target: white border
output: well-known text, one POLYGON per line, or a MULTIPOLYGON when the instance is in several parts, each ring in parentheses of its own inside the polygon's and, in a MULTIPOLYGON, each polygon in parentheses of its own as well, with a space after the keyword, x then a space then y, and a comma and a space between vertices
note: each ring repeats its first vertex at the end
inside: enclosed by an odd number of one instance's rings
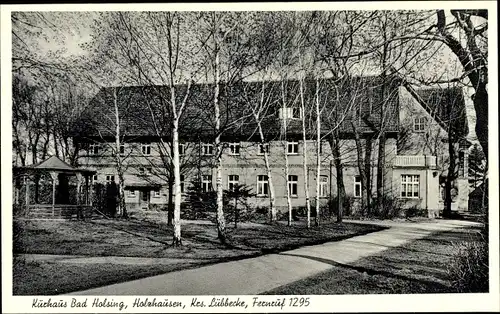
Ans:
MULTIPOLYGON (((489 68, 490 72, 489 97, 489 115, 490 187, 490 266, 490 292, 486 294, 382 295, 309 296, 312 304, 307 308, 286 308, 281 311, 293 312, 316 311, 357 312, 387 312, 398 311, 407 312, 430 311, 500 311, 499 268, 498 197, 499 193, 498 168, 498 98, 497 47, 497 6, 495 1, 424 1, 420 2, 392 2, 296 3, 237 3, 147 4, 83 4, 23 5, 1 6, 1 124, 1 137, 2 212, 2 313, 19 313, 48 312, 57 313, 78 311, 70 308, 59 309, 55 308, 37 309, 31 307, 33 296, 12 296, 12 210, 11 189, 12 175, 11 166, 12 162, 11 105, 11 34, 10 15, 11 11, 122 11, 147 10, 153 11, 164 10, 215 10, 219 11, 232 10, 238 11, 249 10, 352 10, 409 9, 449 9, 455 7, 474 9, 475 8, 488 9, 490 30, 489 43, 489 68)), ((133 308, 129 307, 125 312, 175 312, 175 309, 133 308)), ((276 312, 280 309, 248 307, 245 312, 276 312)), ((112 312, 105 309, 88 307, 84 312, 112 312)), ((236 312, 237 308, 218 308, 212 312, 236 312)), ((116 301, 125 300, 128 304, 133 302, 133 297, 112 297, 116 301)), ((171 299, 187 302, 191 300, 191 296, 178 296, 171 299)), ((53 300, 65 300, 70 301, 72 297, 56 296, 53 300)), ((275 300, 274 296, 259 296, 260 299, 275 300)), ((239 296, 251 303, 253 296, 239 296)), ((211 296, 201 296, 206 300, 210 300, 211 296)))

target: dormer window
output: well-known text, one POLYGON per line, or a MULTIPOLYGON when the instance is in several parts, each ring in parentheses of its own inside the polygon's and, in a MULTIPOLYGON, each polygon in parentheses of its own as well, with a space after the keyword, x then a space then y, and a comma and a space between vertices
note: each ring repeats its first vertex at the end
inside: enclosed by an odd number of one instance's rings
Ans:
POLYGON ((426 125, 427 119, 423 117, 416 117, 418 118, 414 118, 414 131, 417 132, 421 132, 425 131, 425 127, 426 125))

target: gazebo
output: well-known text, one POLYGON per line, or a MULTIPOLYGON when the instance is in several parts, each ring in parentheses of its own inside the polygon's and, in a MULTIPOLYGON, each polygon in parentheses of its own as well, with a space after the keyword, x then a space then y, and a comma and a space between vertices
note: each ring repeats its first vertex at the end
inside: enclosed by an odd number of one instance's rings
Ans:
POLYGON ((15 209, 25 209, 18 212, 29 218, 70 218, 74 217, 83 219, 92 215, 92 191, 89 183, 91 176, 97 172, 93 170, 76 168, 63 161, 56 156, 52 156, 47 159, 37 164, 19 167, 13 167, 14 191, 14 199, 15 209), (46 197, 44 202, 39 202, 40 186, 45 187, 50 182, 51 184, 51 198, 46 197), (73 177, 77 183, 72 187, 69 182, 73 177), (31 194, 30 185, 34 186, 34 195, 31 194), (73 193, 70 193, 71 188, 75 188, 73 193), (22 199, 24 193, 24 202, 22 199))

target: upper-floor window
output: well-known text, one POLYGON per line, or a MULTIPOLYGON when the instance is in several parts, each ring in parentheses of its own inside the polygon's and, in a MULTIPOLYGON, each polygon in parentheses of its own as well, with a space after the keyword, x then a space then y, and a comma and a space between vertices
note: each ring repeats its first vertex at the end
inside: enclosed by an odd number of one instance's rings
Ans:
POLYGON ((115 181, 115 176, 110 174, 109 174, 107 175, 106 176, 106 182, 110 183, 115 181))
POLYGON ((143 155, 150 155, 151 153, 151 144, 147 143, 145 143, 141 145, 141 151, 143 155))
POLYGON ((268 194, 268 176, 266 175, 258 175, 257 182, 257 195, 260 196, 267 196, 268 194))
POLYGON ((97 183, 98 181, 98 175, 96 174, 92 176, 92 183, 97 183))
POLYGON ((214 145, 212 144, 202 144, 202 155, 208 156, 213 155, 214 151, 214 145))
POLYGON ((183 143, 179 143, 179 155, 181 156, 185 155, 186 151, 186 145, 183 143))
POLYGON ((229 143, 229 151, 230 155, 239 155, 240 153, 240 143, 229 143))
POLYGON ((161 194, 160 190, 154 190, 153 193, 153 197, 158 198, 162 195, 161 194))
POLYGON ((319 194, 319 197, 325 197, 327 196, 328 186, 328 176, 320 176, 319 194))
POLYGON ((125 154, 125 145, 123 144, 121 144, 119 150, 119 152, 120 156, 124 156, 125 154))
POLYGON ((295 197, 299 196, 298 195, 298 176, 296 175, 289 175, 288 178, 288 187, 290 196, 295 197))
POLYGON ((361 197, 361 191, 362 187, 361 180, 361 176, 355 176, 354 179, 354 197, 361 197))
POLYGON ((427 120, 425 117, 416 117, 418 118, 414 118, 414 131, 419 132, 425 131, 425 128, 427 120))
POLYGON ((239 175, 229 175, 228 178, 228 190, 233 191, 235 190, 235 188, 239 183, 239 175))
POLYGON ((88 151, 89 155, 98 155, 99 153, 99 148, 100 148, 99 144, 91 144, 89 145, 89 149, 88 151))
POLYGON ((268 153, 269 155, 269 144, 267 143, 263 143, 265 144, 259 144, 259 150, 258 154, 260 155, 264 155, 264 153, 268 153))
POLYGON ((202 191, 205 192, 212 191, 212 175, 203 175, 202 178, 202 191))
POLYGON ((299 146, 298 142, 294 141, 288 141, 287 144, 287 154, 290 155, 294 155, 299 153, 299 146))
POLYGON ((419 175, 402 175, 401 178, 401 197, 404 198, 418 198, 419 196, 419 190, 420 184, 419 175))

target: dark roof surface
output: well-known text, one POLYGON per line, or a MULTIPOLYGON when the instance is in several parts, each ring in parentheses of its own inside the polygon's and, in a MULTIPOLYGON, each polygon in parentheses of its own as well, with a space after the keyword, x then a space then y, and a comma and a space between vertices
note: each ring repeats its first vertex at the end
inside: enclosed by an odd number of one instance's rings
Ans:
POLYGON ((418 95, 417 99, 421 104, 438 123, 447 131, 453 131, 458 140, 465 138, 468 134, 468 126, 466 109, 464 96, 461 88, 457 87, 452 87, 448 88, 429 88, 414 90, 414 92, 418 95))
POLYGON ((73 167, 60 159, 56 156, 52 156, 36 164, 30 165, 23 167, 16 167, 21 169, 46 171, 58 171, 75 173, 80 172, 86 172, 91 173, 95 172, 95 171, 73 167))
MULTIPOLYGON (((133 137, 168 136, 172 127, 170 92, 167 86, 125 86, 102 88, 93 99, 75 127, 74 136, 84 138, 113 137, 116 132, 116 123, 115 104, 121 121, 119 130, 123 136, 133 137)), ((353 77, 339 85, 334 79, 320 79, 319 84, 319 99, 322 110, 322 128, 325 133, 338 125, 341 133, 349 134, 353 132, 353 126, 361 133, 372 132, 382 127, 387 132, 399 132, 399 107, 398 88, 401 82, 397 79, 387 79, 385 85, 380 77, 376 76, 353 77), (381 117, 382 107, 385 106, 385 117, 381 117)), ((261 114, 263 129, 267 137, 276 138, 280 132, 281 126, 279 112, 284 98, 287 106, 296 107, 301 105, 300 90, 300 81, 296 80, 281 81, 245 82, 232 85, 220 85, 221 126, 226 136, 248 137, 256 134, 257 125, 251 113, 263 100, 267 105, 261 114), (261 97, 264 90, 264 98, 261 97)), ((213 117, 214 86, 210 84, 193 84, 191 88, 186 108, 180 123, 180 136, 185 138, 192 137, 214 137, 215 123, 213 117)), ((315 123, 316 79, 305 79, 302 87, 306 106, 306 127, 312 135, 315 123)), ((301 120, 290 120, 287 129, 287 134, 300 136, 302 124, 301 120)), ((181 103, 186 93, 187 85, 177 85, 176 90, 176 101, 181 103)))

